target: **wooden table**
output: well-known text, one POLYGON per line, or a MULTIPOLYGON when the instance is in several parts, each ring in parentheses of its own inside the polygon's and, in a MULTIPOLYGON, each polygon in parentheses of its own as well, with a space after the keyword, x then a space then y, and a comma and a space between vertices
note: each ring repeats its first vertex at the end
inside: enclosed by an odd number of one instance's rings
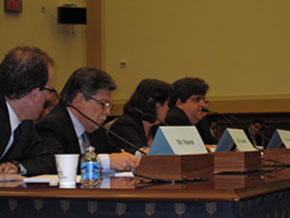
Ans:
POLYGON ((275 214, 282 215, 289 218, 290 198, 290 170, 284 168, 283 170, 265 174, 258 173, 245 175, 235 174, 217 175, 206 181, 201 181, 182 184, 154 184, 141 181, 137 178, 120 177, 111 178, 111 188, 105 189, 100 188, 92 189, 86 189, 79 187, 75 189, 60 189, 56 186, 50 186, 47 184, 25 184, 15 187, 0 187, 0 212, 6 215, 2 217, 27 217, 39 216, 44 217, 78 217, 77 215, 84 217, 115 217, 119 216, 126 217, 155 217, 166 216, 166 218, 173 217, 193 217, 192 214, 199 215, 195 217, 271 217, 275 214))

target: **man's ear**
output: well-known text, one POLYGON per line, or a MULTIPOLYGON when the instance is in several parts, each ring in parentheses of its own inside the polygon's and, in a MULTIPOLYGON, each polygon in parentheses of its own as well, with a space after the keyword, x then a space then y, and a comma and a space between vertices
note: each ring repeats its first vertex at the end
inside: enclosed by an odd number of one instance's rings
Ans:
POLYGON ((40 90, 40 88, 37 88, 33 89, 30 93, 29 92, 27 96, 33 105, 34 104, 35 104, 37 100, 41 93, 40 90))
POLYGON ((86 100, 83 94, 81 93, 77 93, 77 94, 74 98, 72 102, 72 104, 78 108, 81 108, 86 101, 86 100))
POLYGON ((176 106, 182 104, 180 97, 176 102, 176 106))
POLYGON ((162 103, 161 105, 158 101, 155 105, 156 109, 159 109, 162 105, 162 103))

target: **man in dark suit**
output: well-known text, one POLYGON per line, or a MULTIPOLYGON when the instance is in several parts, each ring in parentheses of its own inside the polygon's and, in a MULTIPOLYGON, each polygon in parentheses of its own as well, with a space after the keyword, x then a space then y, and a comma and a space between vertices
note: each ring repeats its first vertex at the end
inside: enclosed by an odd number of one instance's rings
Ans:
POLYGON ((27 47, 17 47, 11 50, 4 58, 0 66, 0 156, 0 173, 18 173, 28 176, 52 172, 54 160, 52 154, 48 153, 35 130, 33 120, 37 118, 47 97, 51 91, 55 91, 52 87, 53 77, 53 60, 45 53, 37 48, 27 47))
POLYGON ((205 118, 206 112, 202 111, 203 108, 206 108, 207 104, 205 97, 206 93, 209 88, 208 84, 203 80, 199 78, 191 78, 187 77, 176 81, 173 84, 173 93, 172 97, 170 101, 170 108, 166 117, 165 122, 170 125, 182 125, 186 126, 191 125, 195 125, 197 128, 205 144, 215 144, 216 142, 210 133, 208 121, 205 118))
POLYGON ((114 147, 105 131, 85 117, 86 115, 95 122, 99 124, 103 123, 110 112, 111 106, 111 93, 116 87, 115 83, 111 77, 106 73, 100 70, 93 68, 84 67, 75 71, 67 81, 61 93, 61 99, 59 104, 45 117, 38 122, 36 126, 38 132, 50 151, 54 153, 74 153, 81 154, 85 153, 85 148, 89 145, 94 146, 95 150, 98 154, 104 169, 110 168, 116 170, 129 170, 136 167, 139 161, 137 157, 125 152, 121 152, 120 148, 114 147))

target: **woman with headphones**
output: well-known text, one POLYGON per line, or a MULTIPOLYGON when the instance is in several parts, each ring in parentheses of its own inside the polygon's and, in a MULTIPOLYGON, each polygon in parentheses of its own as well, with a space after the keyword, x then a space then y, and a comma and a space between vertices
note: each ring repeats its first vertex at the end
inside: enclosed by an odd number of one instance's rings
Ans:
MULTIPOLYGON (((127 140, 137 147, 139 148, 148 147, 151 145, 153 138, 154 133, 159 124, 165 124, 164 121, 167 114, 168 108, 168 102, 169 102, 172 90, 172 86, 168 83, 160 80, 154 79, 145 79, 140 82, 135 91, 129 100, 124 106, 124 110, 123 115, 118 118, 111 126, 111 130, 127 140)), ((137 150, 131 147, 130 147, 123 142, 113 136, 112 137, 113 139, 118 146, 122 147, 126 151, 134 154, 137 150)))

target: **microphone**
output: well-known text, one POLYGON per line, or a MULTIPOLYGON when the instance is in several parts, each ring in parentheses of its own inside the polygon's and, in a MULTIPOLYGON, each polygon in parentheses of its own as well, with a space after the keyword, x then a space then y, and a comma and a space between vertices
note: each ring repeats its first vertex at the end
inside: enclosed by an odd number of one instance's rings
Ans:
POLYGON ((168 124, 164 121, 163 121, 160 119, 155 115, 148 113, 144 112, 138 108, 137 107, 133 107, 135 108, 130 109, 130 111, 135 112, 141 115, 150 117, 155 119, 161 122, 163 125, 168 126, 168 124))
MULTIPOLYGON (((212 111, 205 108, 203 108, 202 111, 207 112, 209 112, 217 114, 223 116, 224 119, 231 124, 232 124, 233 127, 236 128, 233 124, 224 114, 212 111)), ((240 119, 232 115, 230 115, 231 119, 234 119, 240 122, 242 122, 248 126, 249 126, 249 124, 243 120, 240 119)), ((263 133, 258 132, 259 135, 263 138, 267 140, 270 140, 267 137, 262 134, 263 133)), ((254 148, 255 148, 260 151, 263 151, 263 149, 257 147, 256 145, 252 144, 254 148)))
POLYGON ((202 108, 202 112, 208 112, 212 113, 217 114, 223 117, 225 121, 226 120, 231 126, 231 127, 236 128, 236 126, 232 123, 230 119, 222 113, 217 112, 209 110, 206 108, 202 108))
MULTIPOLYGON (((230 117, 234 119, 247 125, 247 126, 252 125, 247 122, 241 119, 240 119, 233 115, 230 115, 230 117)), ((258 131, 257 133, 263 138, 267 140, 269 140, 269 138, 264 135, 260 132, 258 131)), ((266 126, 268 126, 263 124, 260 126, 267 128, 266 126)), ((273 126, 272 129, 274 129, 273 126)))
MULTIPOLYGON (((247 125, 247 126, 252 125, 243 120, 238 118, 233 115, 230 115, 231 117, 232 118, 247 125)), ((259 135, 264 139, 268 141, 271 140, 259 131, 256 133, 259 135)), ((264 151, 264 149, 259 148, 255 145, 253 144, 254 147, 260 151, 264 151)))
POLYGON ((262 129, 263 128, 275 130, 278 128, 271 126, 265 124, 261 124, 262 129))
POLYGON ((135 149, 141 153, 145 155, 147 155, 146 153, 130 142, 124 138, 120 136, 112 131, 108 129, 104 126, 98 123, 86 115, 77 108, 74 106, 70 104, 69 104, 62 100, 62 101, 65 105, 74 109, 85 118, 90 121, 94 124, 105 130, 105 131, 109 133, 120 140, 126 144, 130 147, 134 149, 135 149))

